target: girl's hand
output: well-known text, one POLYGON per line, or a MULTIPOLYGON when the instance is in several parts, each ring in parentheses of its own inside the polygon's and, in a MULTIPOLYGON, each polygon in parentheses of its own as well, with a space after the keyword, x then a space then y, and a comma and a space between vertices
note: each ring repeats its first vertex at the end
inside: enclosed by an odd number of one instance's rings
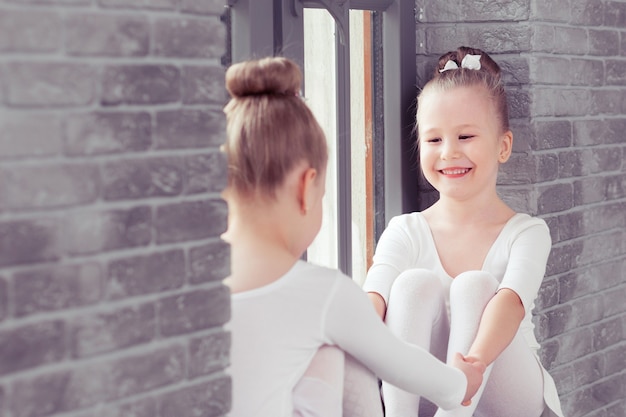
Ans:
POLYGON ((467 387, 465 396, 462 405, 468 407, 471 403, 471 398, 475 395, 482 383, 483 379, 483 374, 486 369, 486 365, 478 359, 471 357, 465 357, 460 353, 457 352, 452 359, 451 365, 461 370, 465 375, 467 379, 467 387))

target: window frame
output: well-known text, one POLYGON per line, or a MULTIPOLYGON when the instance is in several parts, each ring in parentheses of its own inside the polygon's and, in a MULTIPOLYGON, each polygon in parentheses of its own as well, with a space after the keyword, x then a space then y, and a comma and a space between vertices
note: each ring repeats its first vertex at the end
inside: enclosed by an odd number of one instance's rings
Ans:
POLYGON ((230 37, 232 62, 276 55, 288 57, 304 68, 303 8, 324 8, 334 17, 338 35, 336 42, 337 109, 338 235, 338 267, 349 276, 352 272, 352 234, 350 120, 350 65, 349 36, 349 10, 367 10, 380 13, 382 18, 374 20, 373 39, 381 41, 380 47, 374 46, 372 68, 382 72, 382 77, 374 76, 374 139, 375 199, 374 232, 376 241, 391 218, 404 212, 417 210, 419 201, 413 128, 416 92, 416 25, 414 0, 229 0, 231 29, 230 37))

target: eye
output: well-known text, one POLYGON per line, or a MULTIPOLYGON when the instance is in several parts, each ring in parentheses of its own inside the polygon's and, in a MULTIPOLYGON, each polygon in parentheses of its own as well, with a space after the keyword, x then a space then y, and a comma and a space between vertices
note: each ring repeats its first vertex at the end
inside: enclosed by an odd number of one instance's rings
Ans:
POLYGON ((425 140, 425 142, 432 143, 436 143, 441 142, 441 139, 436 137, 437 138, 430 138, 425 140))
POLYGON ((472 135, 460 135, 459 138, 461 140, 465 140, 470 139, 476 136, 472 135))

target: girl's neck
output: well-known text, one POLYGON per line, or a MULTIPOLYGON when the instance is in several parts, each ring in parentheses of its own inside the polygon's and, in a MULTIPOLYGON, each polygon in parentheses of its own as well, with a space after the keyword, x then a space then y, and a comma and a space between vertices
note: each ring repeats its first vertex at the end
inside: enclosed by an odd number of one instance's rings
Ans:
POLYGON ((222 237, 231 244, 231 275, 225 281, 233 293, 245 291, 264 286, 278 279, 291 269, 299 258, 290 247, 289 238, 275 218, 276 214, 269 210, 264 210, 259 207, 248 207, 248 209, 233 209, 229 214, 229 223, 228 230, 222 237))
POLYGON ((509 219, 515 212, 509 207, 495 194, 487 197, 461 201, 441 196, 439 200, 430 208, 425 211, 428 216, 434 221, 438 221, 445 222, 451 225, 478 225, 487 223, 502 223, 509 219))

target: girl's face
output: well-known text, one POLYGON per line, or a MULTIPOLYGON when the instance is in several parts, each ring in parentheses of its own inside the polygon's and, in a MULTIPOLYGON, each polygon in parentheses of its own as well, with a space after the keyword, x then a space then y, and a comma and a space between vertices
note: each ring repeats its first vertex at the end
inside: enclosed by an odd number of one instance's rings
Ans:
POLYGON ((441 195, 461 200, 467 199, 482 193, 494 193, 499 163, 505 162, 510 154, 512 139, 511 133, 501 131, 492 100, 488 97, 487 92, 483 87, 457 87, 446 91, 428 91, 425 96, 420 98, 420 110, 418 124, 420 159, 421 168, 427 180, 439 191, 441 195))

